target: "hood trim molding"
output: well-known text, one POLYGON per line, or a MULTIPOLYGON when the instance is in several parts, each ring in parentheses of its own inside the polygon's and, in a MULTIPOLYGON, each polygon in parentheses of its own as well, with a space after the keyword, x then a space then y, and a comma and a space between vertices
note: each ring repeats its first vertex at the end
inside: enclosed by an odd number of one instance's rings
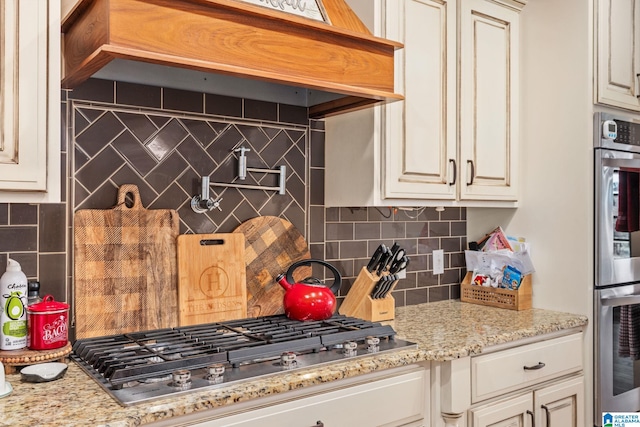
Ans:
POLYGON ((322 0, 331 25, 235 0, 82 0, 63 20, 65 71, 62 87, 71 89, 79 85, 116 58, 150 63, 277 83, 344 95, 337 99, 309 106, 309 117, 320 118, 367 107, 379 103, 404 99, 394 92, 394 52, 403 44, 372 36, 344 0, 322 0))

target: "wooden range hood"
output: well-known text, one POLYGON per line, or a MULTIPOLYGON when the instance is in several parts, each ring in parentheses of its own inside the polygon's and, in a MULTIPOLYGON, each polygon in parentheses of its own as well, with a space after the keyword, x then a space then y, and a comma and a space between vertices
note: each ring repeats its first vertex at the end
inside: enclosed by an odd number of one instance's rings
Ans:
POLYGON ((65 69, 63 88, 75 88, 115 59, 142 62, 287 85, 311 91, 327 92, 332 95, 308 107, 310 117, 319 118, 367 107, 378 103, 404 99, 394 92, 394 53, 402 44, 373 36, 344 0, 322 0, 330 24, 235 0, 83 0, 76 5, 63 21, 65 69))

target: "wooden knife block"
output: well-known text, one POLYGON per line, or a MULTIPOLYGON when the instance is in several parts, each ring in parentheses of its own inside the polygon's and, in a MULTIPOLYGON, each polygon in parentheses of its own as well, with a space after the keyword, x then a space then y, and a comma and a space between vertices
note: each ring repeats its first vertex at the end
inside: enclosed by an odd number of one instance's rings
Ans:
POLYGON ((374 299, 370 296, 375 284, 379 281, 380 277, 371 273, 364 266, 363 267, 337 312, 343 315, 350 316, 370 321, 381 321, 394 319, 395 315, 395 300, 391 294, 396 285, 398 280, 393 283, 385 298, 378 299, 374 299))

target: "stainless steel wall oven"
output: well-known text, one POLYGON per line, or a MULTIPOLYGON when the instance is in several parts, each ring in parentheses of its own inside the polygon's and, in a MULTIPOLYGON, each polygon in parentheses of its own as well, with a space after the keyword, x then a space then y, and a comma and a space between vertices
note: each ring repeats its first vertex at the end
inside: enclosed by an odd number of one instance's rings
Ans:
POLYGON ((594 337, 595 349, 594 392, 595 396, 594 419, 597 426, 601 426, 602 412, 627 412, 640 411, 640 119, 596 112, 594 123, 595 152, 595 266, 594 337))

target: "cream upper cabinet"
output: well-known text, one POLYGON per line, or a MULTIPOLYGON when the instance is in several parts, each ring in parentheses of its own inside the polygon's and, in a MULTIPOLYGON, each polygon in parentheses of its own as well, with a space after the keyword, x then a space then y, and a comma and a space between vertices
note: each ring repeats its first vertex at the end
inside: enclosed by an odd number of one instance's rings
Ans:
POLYGON ((1 31, 0 43, 0 202, 60 202, 60 169, 60 0, 5 0, 0 5, 0 25, 1 31))
POLYGON ((440 0, 407 0, 387 3, 386 37, 404 42, 404 49, 398 52, 397 73, 401 73, 400 80, 405 101, 389 104, 383 108, 384 135, 383 142, 385 172, 383 186, 384 198, 434 199, 455 200, 457 195, 456 176, 457 147, 456 116, 456 1, 440 0))
POLYGON ((382 205, 441 206, 514 206, 517 201, 518 111, 518 45, 519 13, 525 1, 453 0, 346 0, 374 34, 402 42, 405 48, 396 51, 396 90, 405 96, 406 100, 326 119, 325 202, 326 206, 378 206, 382 205))
POLYGON ((460 102, 459 106, 460 116, 460 166, 460 200, 499 200, 516 201, 518 196, 517 189, 518 140, 519 126, 518 115, 519 93, 518 77, 519 71, 519 9, 484 0, 462 0, 460 4, 460 102))
POLYGON ((597 9, 596 13, 597 27, 596 90, 597 103, 609 105, 636 111, 640 111, 640 84, 639 80, 640 68, 640 0, 597 0, 597 9))

